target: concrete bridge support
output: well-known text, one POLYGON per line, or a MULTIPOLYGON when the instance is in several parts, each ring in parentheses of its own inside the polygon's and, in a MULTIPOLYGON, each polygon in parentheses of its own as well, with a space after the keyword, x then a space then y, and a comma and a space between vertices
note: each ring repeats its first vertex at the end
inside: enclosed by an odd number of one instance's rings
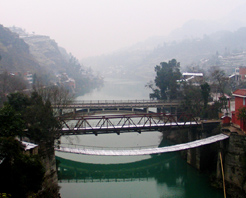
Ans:
POLYGON ((149 113, 149 108, 144 108, 144 112, 149 113))
MULTIPOLYGON (((217 143, 219 142, 207 145, 187 150, 187 163, 199 170, 204 171, 208 171, 212 172, 216 171, 217 164, 218 154, 220 150, 218 145, 223 143, 217 143)), ((188 141, 194 141, 202 138, 206 138, 210 136, 211 130, 210 133, 204 129, 200 130, 190 129, 188 133, 188 141)))
MULTIPOLYGON (((188 149, 187 152, 187 163, 199 170, 200 170, 201 166, 201 162, 200 164, 201 158, 201 151, 199 146, 198 148, 188 149)), ((192 128, 188 131, 188 141, 191 142, 189 141, 194 141, 198 139, 197 137, 198 135, 196 130, 192 128)))
POLYGON ((59 116, 62 116, 62 109, 59 109, 59 114, 58 112, 59 116))

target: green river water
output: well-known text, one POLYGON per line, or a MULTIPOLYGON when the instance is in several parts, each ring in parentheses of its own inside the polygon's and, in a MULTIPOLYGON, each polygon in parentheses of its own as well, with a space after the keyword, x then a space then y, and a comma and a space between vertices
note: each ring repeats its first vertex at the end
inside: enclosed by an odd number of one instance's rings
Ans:
MULTIPOLYGON (((60 192, 62 198, 223 198, 223 192, 210 186, 208 175, 201 173, 186 163, 180 156, 179 152, 167 153, 158 155, 134 156, 91 156, 74 154, 70 154, 57 152, 56 157, 59 162, 58 170, 59 184, 61 187, 60 192)), ((156 131, 154 132, 143 132, 142 134, 134 133, 125 133, 120 135, 112 134, 100 135, 96 136, 90 135, 86 135, 66 137, 62 137, 61 143, 70 143, 98 147, 113 147, 121 148, 155 146, 165 146, 171 143, 162 139, 162 134, 156 131)), ((102 99, 106 100, 113 99, 148 99, 147 91, 140 92, 141 94, 137 95, 136 91, 141 89, 142 84, 137 82, 132 83, 136 85, 128 94, 124 93, 129 85, 129 82, 125 83, 116 81, 115 83, 110 82, 101 90, 78 99, 95 99, 99 100, 102 99), (116 89, 115 85, 117 82, 119 86, 116 89), (109 93, 110 90, 114 95, 109 93)))

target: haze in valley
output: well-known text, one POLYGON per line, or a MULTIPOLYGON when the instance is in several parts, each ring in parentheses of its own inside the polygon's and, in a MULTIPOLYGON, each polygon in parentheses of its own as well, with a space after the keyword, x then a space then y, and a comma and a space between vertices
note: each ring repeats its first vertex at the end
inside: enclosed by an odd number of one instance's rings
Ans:
POLYGON ((245 24, 245 17, 241 17, 245 9, 245 0, 217 0, 213 1, 203 0, 114 0, 20 0, 0 0, 0 23, 6 27, 14 26, 22 28, 31 33, 50 36, 53 39, 60 45, 79 59, 85 58, 91 56, 96 56, 110 53, 116 50, 127 47, 150 38, 159 38, 174 39, 187 36, 193 31, 194 36, 199 36, 199 34, 212 33, 220 28, 234 30, 245 24), (210 25, 203 28, 193 29, 195 24, 199 24, 200 20, 210 25), (179 32, 182 28, 182 34, 179 32))

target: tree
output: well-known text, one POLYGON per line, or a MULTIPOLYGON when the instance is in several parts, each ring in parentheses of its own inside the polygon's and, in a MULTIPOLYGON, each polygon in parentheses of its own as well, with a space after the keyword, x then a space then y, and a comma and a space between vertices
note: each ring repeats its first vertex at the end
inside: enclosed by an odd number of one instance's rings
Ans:
POLYGON ((13 107, 12 107, 8 104, 7 104, 1 109, 0 110, 0 137, 7 137, 11 136, 14 137, 18 135, 21 136, 25 128, 24 121, 22 118, 21 114, 15 111, 13 107))
POLYGON ((153 98, 162 99, 169 99, 167 98, 173 99, 177 98, 178 88, 177 79, 178 81, 181 77, 180 68, 180 63, 178 62, 174 59, 173 59, 168 62, 161 62, 160 65, 156 65, 155 69, 156 75, 155 80, 155 84, 158 88, 153 88, 153 83, 152 85, 150 84, 146 86, 150 88, 151 88, 154 93, 153 92, 150 96, 153 98))
POLYGON ((33 92, 30 97, 21 93, 13 93, 8 96, 8 102, 9 106, 19 113, 19 114, 24 121, 24 125, 27 130, 25 133, 26 136, 38 143, 42 141, 47 142, 53 142, 58 130, 61 128, 61 124, 59 120, 54 116, 50 101, 48 99, 44 101, 42 97, 36 92, 33 92))
POLYGON ((18 92, 14 93, 12 93, 7 96, 8 102, 8 104, 18 112, 22 114, 22 116, 25 112, 26 107, 29 105, 30 105, 30 101, 28 96, 22 93, 18 92))
POLYGON ((206 81, 205 83, 201 85, 201 92, 203 100, 204 105, 203 106, 204 109, 207 109, 208 100, 210 93, 210 87, 208 83, 206 81))
POLYGON ((0 158, 5 160, 1 163, 0 176, 1 174, 0 187, 0 192, 10 193, 12 197, 26 197, 30 194, 36 193, 39 189, 40 190, 44 175, 44 169, 42 164, 38 156, 27 156, 23 154, 24 147, 15 137, 22 134, 22 133, 25 128, 25 123, 20 113, 16 111, 10 104, 5 104, 3 108, 0 111, 0 158))
POLYGON ((240 109, 239 107, 237 114, 237 118, 244 121, 246 120, 246 108, 245 107, 241 107, 240 109))
POLYGON ((30 98, 30 105, 26 107, 26 112, 24 116, 24 120, 25 120, 28 131, 27 134, 28 137, 34 140, 38 143, 43 141, 44 142, 48 142, 53 143, 58 131, 61 127, 61 124, 59 120, 53 115, 53 111, 51 105, 51 104, 48 100, 44 102, 41 97, 37 92, 33 92, 30 98))
POLYGON ((215 86, 216 90, 214 91, 221 93, 224 97, 224 95, 226 91, 226 87, 228 83, 228 80, 230 80, 226 77, 225 72, 217 67, 212 67, 211 66, 210 71, 211 80, 215 86))
POLYGON ((182 111, 187 113, 188 114, 193 114, 191 115, 196 116, 200 117, 201 116, 202 108, 202 100, 201 89, 199 86, 195 86, 189 83, 183 82, 182 85, 182 98, 183 98, 181 107, 180 108, 182 111))

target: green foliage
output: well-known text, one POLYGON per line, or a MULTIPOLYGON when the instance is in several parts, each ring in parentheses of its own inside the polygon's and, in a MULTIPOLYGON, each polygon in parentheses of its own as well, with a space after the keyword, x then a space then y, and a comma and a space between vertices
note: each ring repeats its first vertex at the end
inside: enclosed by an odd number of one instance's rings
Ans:
POLYGON ((30 100, 30 105, 26 107, 26 112, 24 116, 24 118, 26 122, 28 130, 27 134, 28 136, 29 137, 37 142, 43 141, 48 142, 53 142, 56 135, 57 130, 61 128, 60 123, 53 115, 53 112, 51 107, 51 103, 48 101, 44 102, 41 96, 36 93, 38 92, 33 92, 31 97, 30 100))
POLYGON ((168 62, 161 62, 159 66, 158 64, 155 68, 156 75, 155 80, 155 84, 158 88, 157 89, 153 89, 152 87, 148 86, 151 88, 152 88, 153 92, 155 92, 150 95, 152 98, 163 99, 169 99, 167 98, 173 99, 177 98, 177 91, 178 87, 177 80, 179 80, 181 76, 180 69, 180 63, 178 62, 174 59, 173 59, 168 62))
MULTIPOLYGON (((42 98, 37 92, 33 92, 30 98, 24 94, 18 93, 10 94, 8 98, 9 102, 8 103, 9 108, 16 111, 19 116, 24 120, 24 127, 22 127, 22 131, 24 128, 28 131, 24 133, 28 137, 38 143, 42 141, 49 142, 53 142, 56 135, 57 130, 61 128, 60 122, 54 117, 52 107, 51 109, 51 104, 48 100, 44 102, 42 98)), ((10 125, 11 127, 16 126, 11 123, 10 125)), ((17 119, 14 121, 16 122, 19 120, 17 119)), ((6 122, 10 122, 7 119, 6 122)), ((17 125, 18 128, 18 122, 17 125)))
POLYGON ((13 107, 12 108, 9 104, 5 104, 3 108, 1 109, 0 110, 0 137, 6 137, 13 136, 22 135, 23 131, 25 127, 24 122, 20 113, 16 112, 13 107))
POLYGON ((18 141, 13 137, 12 136, 6 137, 1 136, 0 139, 0 156, 4 157, 8 157, 8 159, 11 159, 17 157, 21 154, 22 150, 22 146, 20 142, 18 141))
POLYGON ((44 168, 38 156, 28 156, 21 153, 17 154, 16 153, 14 157, 9 155, 6 157, 2 165, 1 166, 0 172, 1 176, 0 185, 0 191, 2 192, 6 192, 12 195, 12 197, 26 197, 30 194, 36 193, 37 191, 41 189, 44 176, 44 168))
POLYGON ((18 188, 18 193, 26 194, 28 192, 36 192, 41 189, 42 181, 43 183, 44 172, 44 168, 38 156, 32 155, 33 156, 21 155, 21 157, 17 158, 15 162, 13 168, 14 182, 16 185, 17 190, 18 188))
POLYGON ((245 107, 241 107, 240 109, 239 107, 237 114, 237 118, 240 120, 244 120, 245 122, 246 118, 246 108, 245 107))
POLYGON ((10 194, 14 197, 27 197, 27 195, 31 193, 36 192, 41 189, 42 184, 44 176, 44 168, 38 156, 30 156, 23 154, 23 145, 17 140, 13 137, 9 136, 10 137, 0 137, 0 157, 5 158, 1 165, 0 172, 1 177, 0 184, 0 192, 5 192, 10 194))
POLYGON ((0 192, 5 192, 10 194, 14 197, 27 197, 36 193, 42 188, 42 184, 44 177, 44 168, 38 156, 30 156, 23 154, 23 145, 15 139, 15 136, 22 135, 23 130, 27 129, 24 135, 37 142, 37 143, 41 142, 52 147, 57 130, 60 128, 60 122, 53 116, 53 112, 49 100, 43 101, 42 97, 37 92, 33 92, 30 97, 20 93, 9 94, 8 98, 9 102, 5 104, 3 108, 0 111, 0 157, 4 159, 0 169, 1 180, 0 181, 0 192))
POLYGON ((16 111, 22 113, 22 114, 24 113, 27 106, 30 105, 30 101, 27 95, 24 94, 19 92, 15 92, 17 93, 12 93, 7 96, 8 100, 8 104, 12 106, 16 111))

